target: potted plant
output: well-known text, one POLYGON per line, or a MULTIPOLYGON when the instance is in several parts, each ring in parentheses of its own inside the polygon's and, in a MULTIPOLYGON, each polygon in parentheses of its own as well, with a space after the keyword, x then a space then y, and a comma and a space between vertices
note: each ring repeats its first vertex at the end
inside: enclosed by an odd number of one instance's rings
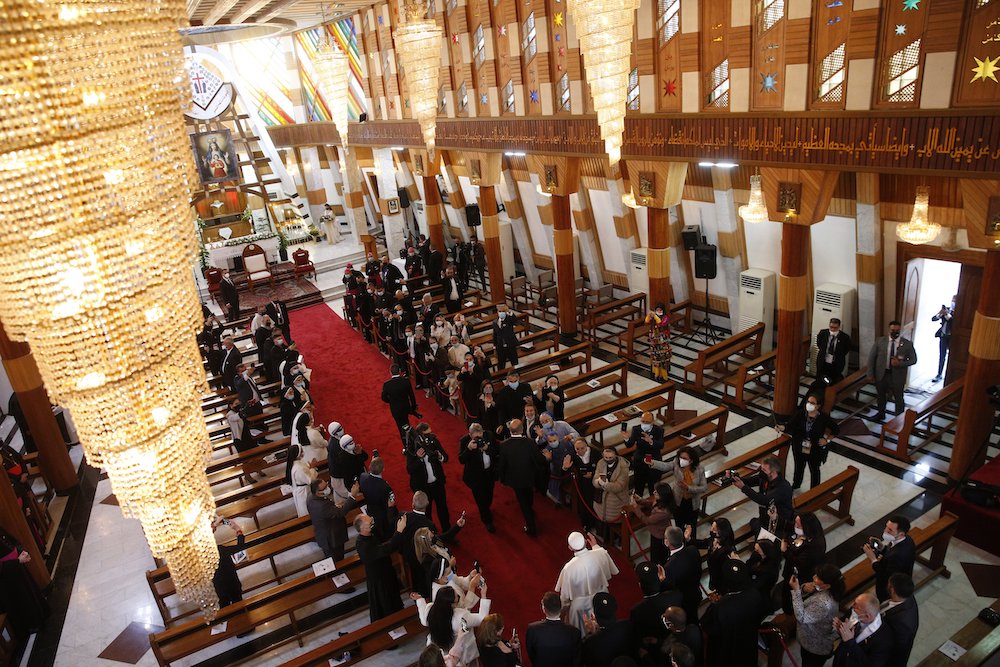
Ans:
POLYGON ((287 252, 288 245, 287 240, 283 232, 279 231, 278 233, 279 255, 280 261, 284 262, 288 262, 288 250, 287 252))
POLYGON ((314 225, 310 225, 308 229, 308 233, 313 241, 317 241, 321 238, 321 233, 319 229, 314 225))

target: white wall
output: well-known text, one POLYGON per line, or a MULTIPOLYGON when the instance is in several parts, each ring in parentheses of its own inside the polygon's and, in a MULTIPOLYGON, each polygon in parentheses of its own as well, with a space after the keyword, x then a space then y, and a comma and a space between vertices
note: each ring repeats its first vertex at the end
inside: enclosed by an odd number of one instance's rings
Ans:
POLYGON ((776 274, 780 274, 780 252, 782 227, 781 223, 768 222, 743 225, 746 243, 748 266, 772 271, 776 274))
MULTIPOLYGON (((708 243, 718 246, 718 229, 714 203, 684 200, 682 203, 685 223, 689 225, 698 225, 701 229, 701 235, 706 237, 708 243)), ((717 255, 717 263, 718 269, 716 278, 709 281, 709 291, 712 295, 727 298, 726 275, 721 259, 721 255, 717 255)), ((692 289, 700 291, 704 290, 705 280, 696 278, 692 289)), ((694 264, 693 251, 691 251, 692 273, 694 264)))
MULTIPOLYGON (((856 224, 853 218, 830 216, 811 227, 811 241, 814 285, 831 282, 857 288, 856 267, 856 224)), ((775 255, 780 258, 780 252, 775 255)))
POLYGON ((610 193, 606 190, 588 189, 590 201, 604 264, 605 270, 627 274, 627 269, 621 247, 621 241, 617 235, 614 222, 614 213, 611 207, 610 193))
POLYGON ((549 235, 541 221, 537 206, 538 199, 542 197, 535 191, 533 182, 516 181, 524 211, 525 220, 529 230, 535 251, 539 254, 554 257, 554 252, 549 241, 549 235))

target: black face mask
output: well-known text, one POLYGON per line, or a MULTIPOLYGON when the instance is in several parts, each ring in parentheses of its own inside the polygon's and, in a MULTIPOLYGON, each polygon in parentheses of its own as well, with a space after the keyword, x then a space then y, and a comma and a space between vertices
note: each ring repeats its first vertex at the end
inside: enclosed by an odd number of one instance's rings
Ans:
POLYGON ((894 340, 899 338, 900 334, 900 332, 890 332, 890 338, 892 338, 894 340))

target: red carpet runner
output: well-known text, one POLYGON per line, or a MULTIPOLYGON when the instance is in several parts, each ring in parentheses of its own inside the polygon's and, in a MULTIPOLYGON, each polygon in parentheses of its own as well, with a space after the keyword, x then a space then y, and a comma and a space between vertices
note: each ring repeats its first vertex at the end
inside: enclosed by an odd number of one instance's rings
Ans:
MULTIPOLYGON (((534 539, 522 534, 523 521, 512 491, 498 483, 493 505, 496 534, 488 533, 480 521, 471 493, 461 480, 462 467, 457 458, 458 440, 467 432, 463 422, 451 414, 440 411, 435 401, 417 390, 419 408, 450 456, 446 467, 448 504, 453 523, 464 508, 468 522, 459 535, 461 544, 455 549, 461 573, 467 572, 478 557, 487 580, 493 611, 503 615, 508 634, 515 627, 522 638, 527 624, 541 618, 540 601, 543 592, 553 589, 561 567, 571 555, 566 544, 566 536, 580 525, 569 509, 557 510, 550 501, 538 494, 534 500, 540 535, 534 539)), ((291 312, 291 333, 313 374, 311 389, 321 424, 337 421, 369 452, 377 448, 386 463, 385 477, 392 486, 403 510, 409 509, 411 493, 400 441, 387 405, 380 401, 381 385, 389 376, 389 361, 324 304, 291 312)), ((619 603, 619 616, 627 617, 628 611, 641 597, 634 574, 625 557, 617 556, 620 573, 612 580, 611 591, 619 603)))

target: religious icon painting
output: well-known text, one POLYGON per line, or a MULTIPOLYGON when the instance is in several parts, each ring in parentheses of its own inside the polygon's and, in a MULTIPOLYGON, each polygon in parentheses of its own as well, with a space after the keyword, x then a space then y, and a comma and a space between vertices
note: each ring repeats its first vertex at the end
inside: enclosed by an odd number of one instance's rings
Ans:
POLYGON ((777 212, 794 213, 800 212, 800 203, 802 184, 798 183, 778 182, 777 212))
POLYGON ((238 160, 230 130, 224 129, 215 131, 192 134, 191 139, 196 163, 198 167, 201 182, 207 184, 228 181, 239 181, 238 160))
POLYGON ((423 156, 419 154, 415 154, 415 173, 418 175, 422 175, 424 171, 424 167, 423 156))
POLYGON ((557 178, 557 168, 553 165, 545 165, 544 170, 545 190, 550 191, 554 190, 558 187, 557 178))
POLYGON ((475 185, 479 185, 481 181, 481 161, 477 159, 469 160, 470 176, 471 182, 475 185))
POLYGON ((654 195, 655 174, 651 172, 639 172, 639 182, 638 193, 641 198, 652 198, 654 195))
POLYGON ((987 217, 986 234, 990 236, 1000 236, 1000 196, 991 196, 988 201, 987 217))

